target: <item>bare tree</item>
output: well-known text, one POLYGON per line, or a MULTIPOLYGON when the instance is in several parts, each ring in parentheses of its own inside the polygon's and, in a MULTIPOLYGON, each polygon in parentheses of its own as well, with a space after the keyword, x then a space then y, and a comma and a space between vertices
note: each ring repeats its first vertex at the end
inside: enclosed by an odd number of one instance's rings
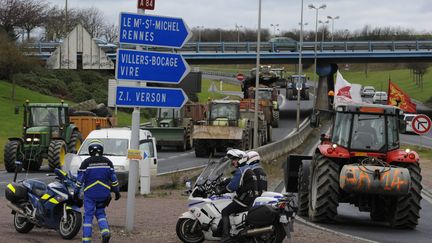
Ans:
POLYGON ((30 39, 30 34, 33 29, 40 26, 44 23, 46 16, 47 6, 48 6, 44 1, 40 0, 30 0, 26 1, 22 1, 22 12, 20 24, 17 26, 19 27, 26 31, 28 42, 30 39))
POLYGON ((104 25, 101 30, 100 35, 100 36, 104 36, 106 41, 110 43, 113 43, 118 42, 119 34, 119 28, 117 25, 113 24, 109 25, 104 25))
POLYGON ((0 0, 0 29, 4 29, 2 30, 7 33, 8 37, 12 39, 16 39, 17 38, 17 34, 15 32, 15 28, 20 25, 22 20, 23 6, 23 1, 21 0, 0 0))
POLYGON ((90 34, 93 37, 99 37, 103 31, 105 21, 103 13, 95 7, 90 7, 92 8, 89 8, 77 10, 77 16, 79 20, 79 21, 83 26, 90 34))

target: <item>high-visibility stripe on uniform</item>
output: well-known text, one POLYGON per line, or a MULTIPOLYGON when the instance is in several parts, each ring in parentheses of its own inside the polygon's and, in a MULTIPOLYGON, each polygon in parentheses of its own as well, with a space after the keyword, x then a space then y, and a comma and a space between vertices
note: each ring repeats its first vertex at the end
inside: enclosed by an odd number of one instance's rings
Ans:
POLYGON ((12 184, 8 184, 7 186, 14 194, 16 191, 16 190, 12 184))
POLYGON ((67 176, 67 173, 62 170, 58 170, 65 176, 67 176))
POLYGON ((92 169, 96 169, 105 168, 103 169, 112 168, 109 166, 90 166, 86 168, 88 169, 87 170, 92 169))
POLYGON ((82 241, 91 241, 91 237, 84 237, 83 236, 82 241))
POLYGON ((107 221, 106 218, 102 218, 98 219, 98 222, 105 221, 107 221))
POLYGON ((112 186, 118 186, 119 185, 118 181, 114 182, 113 181, 112 186))
POLYGON ((111 187, 98 180, 97 181, 86 187, 84 190, 85 191, 94 186, 98 184, 99 184, 105 187, 110 190, 111 188, 111 187))
POLYGON ((101 234, 102 234, 106 232, 110 233, 108 232, 110 232, 109 229, 103 229, 101 230, 101 234))
POLYGON ((83 224, 83 227, 92 227, 92 224, 83 224))

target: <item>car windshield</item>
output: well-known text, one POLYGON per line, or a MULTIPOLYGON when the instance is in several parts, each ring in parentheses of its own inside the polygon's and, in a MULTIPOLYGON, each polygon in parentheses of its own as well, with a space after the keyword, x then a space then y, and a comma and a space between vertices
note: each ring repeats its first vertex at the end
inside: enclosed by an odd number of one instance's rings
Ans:
POLYGON ((415 116, 406 116, 405 119, 407 121, 412 121, 413 120, 415 116))
POLYGON ((238 118, 238 105, 236 104, 225 103, 221 103, 219 104, 212 104, 210 116, 211 120, 214 120, 218 118, 226 118, 229 120, 237 120, 238 118))
MULTIPOLYGON (((102 142, 104 148, 104 152, 103 155, 106 156, 125 156, 127 155, 128 145, 128 139, 120 139, 114 138, 116 139, 102 138, 98 138, 96 139, 102 142)), ((79 150, 79 155, 84 156, 89 155, 88 148, 91 142, 97 138, 90 138, 92 139, 86 139, 82 145, 80 152, 79 150)))
POLYGON ((177 115, 178 110, 172 109, 163 108, 159 110, 159 117, 163 119, 172 119, 176 117, 177 115))
POLYGON ((272 98, 272 91, 268 90, 259 90, 259 93, 258 98, 261 99, 271 100, 272 98))

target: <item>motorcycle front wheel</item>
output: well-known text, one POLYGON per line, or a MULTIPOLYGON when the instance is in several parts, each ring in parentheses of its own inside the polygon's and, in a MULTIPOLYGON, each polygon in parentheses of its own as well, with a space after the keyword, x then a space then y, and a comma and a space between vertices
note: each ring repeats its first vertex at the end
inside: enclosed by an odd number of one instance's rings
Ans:
POLYGON ((31 231, 33 229, 34 225, 33 223, 29 222, 26 218, 22 216, 17 213, 15 213, 14 216, 14 226, 17 232, 22 233, 27 233, 31 231))
POLYGON ((200 223, 195 220, 188 218, 180 218, 177 223, 176 227, 176 231, 177 235, 182 242, 189 243, 194 243, 203 242, 204 240, 204 236, 201 228, 200 223), (191 231, 193 227, 195 223, 195 227, 194 232, 191 232, 191 231))
POLYGON ((73 239, 79 231, 82 225, 82 217, 81 213, 70 210, 66 210, 66 219, 63 215, 62 217, 59 224, 59 233, 63 239, 73 239))
POLYGON ((252 238, 254 243, 281 243, 285 239, 286 235, 285 231, 282 225, 278 223, 274 225, 274 231, 272 232, 259 235, 255 236, 252 238))

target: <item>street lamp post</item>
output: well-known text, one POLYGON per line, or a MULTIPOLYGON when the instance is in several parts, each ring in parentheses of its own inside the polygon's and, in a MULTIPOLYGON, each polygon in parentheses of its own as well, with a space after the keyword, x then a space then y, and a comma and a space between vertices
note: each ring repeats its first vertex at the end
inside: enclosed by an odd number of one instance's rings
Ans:
POLYGON ((331 40, 333 43, 334 39, 334 20, 336 20, 340 18, 339 16, 327 16, 328 19, 332 20, 332 38, 331 40))
MULTIPOLYGON (((314 68, 313 79, 316 83, 315 84, 315 92, 314 90, 315 96, 315 100, 316 100, 318 85, 318 80, 316 79, 317 65, 317 51, 318 25, 318 13, 320 9, 324 9, 326 8, 326 4, 320 5, 322 6, 317 7, 312 4, 308 5, 309 9, 313 9, 316 10, 316 18, 315 33, 314 52, 314 68)), ((316 103, 315 101, 314 103, 316 103)))
POLYGON ((273 27, 273 36, 276 37, 276 28, 279 27, 279 24, 270 24, 271 27, 273 27))
POLYGON ((259 105, 258 107, 259 87, 259 78, 260 58, 260 54, 261 34, 261 12, 262 0, 259 0, 258 15, 258 20, 257 41, 257 55, 256 62, 255 83, 255 99, 254 106, 255 110, 254 115, 254 132, 253 147, 255 148, 259 147, 258 142, 258 111, 259 105))
POLYGON ((322 24, 322 42, 324 42, 325 32, 324 34, 325 30, 325 25, 329 23, 329 20, 324 21, 324 22, 320 20, 321 21, 317 21, 321 24, 322 24))
POLYGON ((243 27, 242 25, 237 25, 236 23, 235 27, 237 31, 237 35, 238 39, 237 37, 238 42, 240 42, 240 28, 244 28, 243 27))
MULTIPOLYGON (((297 82, 299 82, 301 78, 302 72, 302 56, 303 36, 303 25, 304 27, 303 20, 303 4, 304 0, 301 0, 301 12, 300 31, 300 38, 299 57, 299 63, 298 78, 297 82)), ((298 132, 300 128, 300 90, 297 90, 297 105, 296 128, 298 132)))
POLYGON ((198 42, 201 42, 201 30, 205 27, 203 26, 198 26, 196 27, 198 30, 198 42))

